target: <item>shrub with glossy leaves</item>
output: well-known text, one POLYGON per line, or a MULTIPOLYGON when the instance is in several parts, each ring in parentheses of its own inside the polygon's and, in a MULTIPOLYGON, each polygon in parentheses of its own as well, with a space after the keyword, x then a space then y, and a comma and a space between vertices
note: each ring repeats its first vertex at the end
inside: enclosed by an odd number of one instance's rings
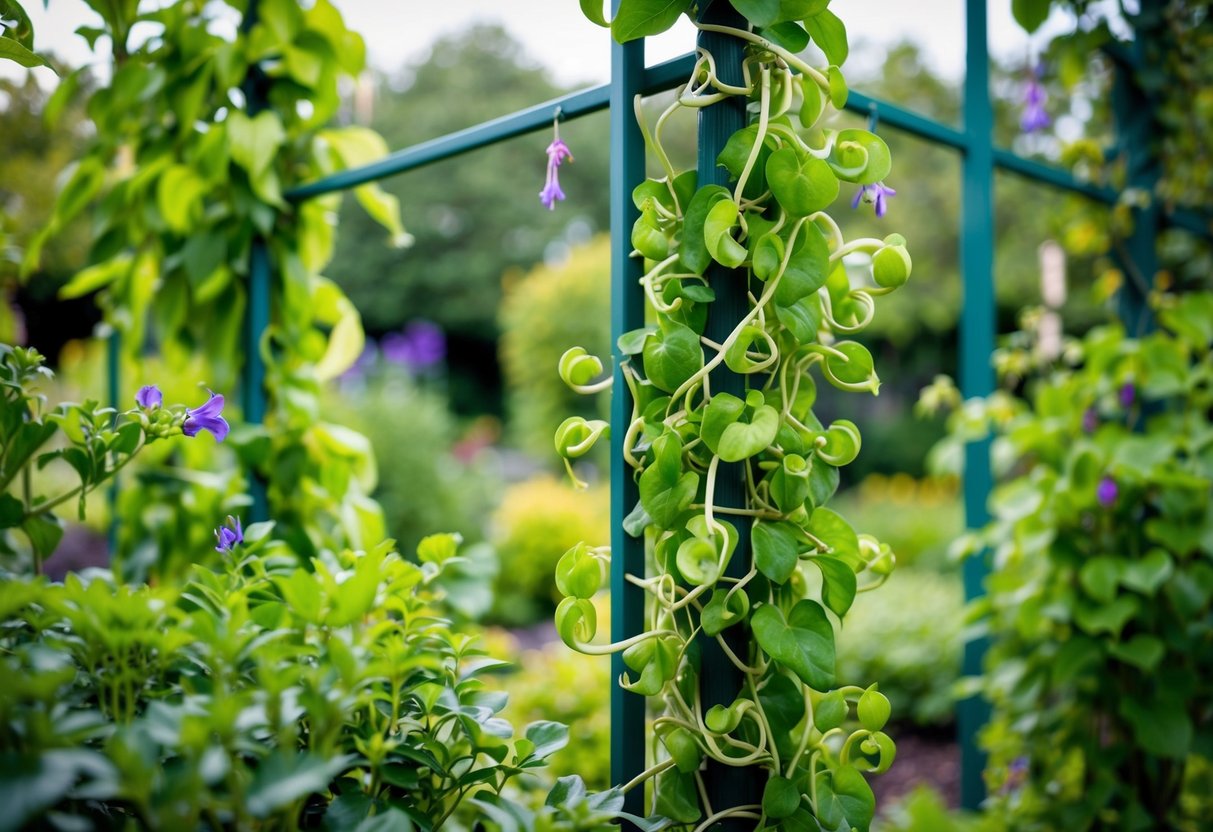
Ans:
POLYGON ((969 435, 986 424, 997 434, 995 457, 1013 461, 991 501, 995 521, 971 542, 992 552, 994 571, 977 612, 986 614, 993 641, 984 688, 995 709, 984 739, 991 753, 990 781, 994 813, 1009 828, 1204 829, 1213 813, 1213 794, 1201 780, 1213 755, 1213 437, 1213 293, 1153 297, 1159 329, 1134 339, 1118 325, 1106 326, 1067 346, 1062 363, 1041 366, 1030 351, 1031 333, 1021 333, 1001 355, 1001 366, 1031 371, 1025 401, 1001 394, 967 405, 953 416, 955 430, 969 435))

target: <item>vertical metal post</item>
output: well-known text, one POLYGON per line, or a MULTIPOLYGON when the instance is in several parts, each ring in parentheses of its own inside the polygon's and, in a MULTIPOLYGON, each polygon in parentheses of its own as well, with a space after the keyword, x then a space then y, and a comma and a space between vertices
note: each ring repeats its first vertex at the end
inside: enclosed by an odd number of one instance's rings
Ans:
POLYGON ((1130 45, 1109 50, 1116 63, 1115 79, 1112 92, 1112 106, 1118 145, 1126 166, 1126 189, 1132 189, 1140 199, 1131 209, 1133 230, 1114 252, 1124 277, 1118 300, 1118 312, 1128 334, 1133 337, 1144 335, 1154 327, 1153 315, 1147 304, 1147 297, 1158 271, 1157 238, 1162 219, 1155 189, 1161 176, 1157 145, 1158 134, 1153 99, 1140 85, 1138 77, 1142 69, 1157 63, 1159 50, 1164 48, 1165 26, 1161 4, 1142 3, 1140 12, 1129 20, 1134 28, 1134 38, 1130 45))
MULTIPOLYGON (((263 424, 266 411, 266 369, 261 350, 261 339, 270 322, 272 265, 266 240, 257 233, 251 243, 249 267, 248 294, 242 341, 244 345, 245 359, 241 373, 241 398, 244 420, 250 424, 263 424)), ((267 80, 259 65, 252 65, 242 87, 249 115, 254 116, 266 106, 265 88, 267 80)), ((249 487, 252 504, 248 521, 255 522, 269 520, 265 481, 251 470, 249 476, 249 487)), ((242 31, 246 33, 256 24, 258 16, 258 0, 248 0, 247 10, 241 24, 242 31)))
MULTIPOLYGON (((990 98, 986 0, 966 0, 966 67, 963 108, 965 142, 960 250, 963 297, 960 331, 960 387, 965 398, 985 396, 994 391, 995 378, 991 363, 996 327, 996 311, 993 287, 993 189, 992 106, 990 98)), ((976 695, 958 703, 957 712, 961 751, 961 806, 976 809, 985 797, 984 773, 986 758, 977 745, 977 733, 989 718, 989 704, 976 695)), ((987 502, 992 483, 989 439, 967 444, 965 451, 964 476, 965 519, 967 528, 979 528, 989 521, 987 502)), ((984 595, 984 580, 989 572, 988 553, 966 560, 963 577, 966 600, 984 595)), ((965 642, 962 672, 966 675, 980 675, 988 641, 985 637, 965 642)))
MULTIPOLYGON (((642 263, 631 256, 631 228, 638 215, 631 196, 632 189, 645 178, 644 142, 634 115, 633 102, 640 89, 644 70, 644 39, 622 44, 612 42, 612 67, 609 111, 610 137, 611 332, 615 371, 611 402, 611 621, 613 642, 629 638, 644 631, 644 592, 626 581, 626 574, 645 575, 644 541, 633 538, 623 530, 623 520, 638 501, 638 488, 622 452, 633 405, 621 368, 625 357, 618 349, 618 336, 644 325, 643 293, 639 284, 642 263)), ((626 671, 621 652, 612 655, 611 716, 611 782, 623 785, 645 769, 645 699, 624 690, 615 681, 626 671)), ((625 797, 625 808, 634 815, 645 816, 643 787, 631 790, 625 797)), ((619 0, 612 3, 617 12, 619 0)))
MULTIPOLYGON (((122 410, 121 397, 122 384, 121 377, 121 334, 115 329, 107 340, 107 396, 111 407, 118 411, 122 410)), ((117 552, 117 505, 119 494, 119 477, 116 473, 109 484, 107 498, 109 513, 109 522, 107 532, 107 545, 111 564, 114 560, 117 552)))
MULTIPOLYGON (((732 96, 700 110, 698 126, 698 184, 729 184, 729 173, 715 161, 730 136, 746 124, 745 100, 732 96)), ((715 263, 708 268, 707 277, 716 297, 710 308, 704 335, 718 343, 724 342, 739 320, 749 312, 749 292, 744 276, 715 263)), ((700 681, 704 708, 731 704, 743 690, 744 674, 736 668, 715 639, 703 637, 700 681)), ((715 804, 727 806, 761 803, 762 788, 754 769, 739 769, 709 762, 704 774, 705 785, 715 804)), ((698 46, 714 55, 717 74, 723 82, 743 86, 744 42, 735 37, 712 32, 699 32, 698 46)), ((718 505, 743 509, 746 504, 745 463, 722 463, 718 468, 715 494, 718 505)), ((725 574, 740 579, 751 569, 749 518, 741 515, 728 518, 737 528, 739 541, 725 574)), ((701 6, 700 22, 746 29, 749 23, 725 0, 711 0, 701 6)), ((744 399, 746 379, 722 365, 710 374, 712 393, 726 392, 744 399)), ((738 627, 723 633, 731 649, 740 656, 746 656, 748 634, 738 627)), ((752 827, 752 823, 735 818, 716 824, 715 829, 740 831, 752 827)))

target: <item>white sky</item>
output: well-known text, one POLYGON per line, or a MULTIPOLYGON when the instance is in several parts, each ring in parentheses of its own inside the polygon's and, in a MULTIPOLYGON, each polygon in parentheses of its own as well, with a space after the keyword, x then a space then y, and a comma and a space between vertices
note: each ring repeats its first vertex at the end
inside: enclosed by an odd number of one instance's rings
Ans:
MULTIPOLYGON (((551 68, 557 81, 572 86, 602 83, 609 79, 609 34, 584 19, 575 0, 449 0, 439 3, 417 0, 334 0, 350 27, 364 36, 372 64, 389 72, 425 56, 429 46, 438 36, 463 29, 476 22, 500 22, 521 42, 535 61, 551 68)), ((958 80, 964 69, 964 0, 834 0, 831 8, 845 21, 853 44, 861 35, 872 47, 885 46, 906 38, 919 42, 937 72, 958 80)), ((82 0, 50 0, 48 10, 37 0, 24 3, 34 24, 37 50, 54 52, 74 66, 92 61, 86 44, 73 30, 96 19, 82 0)), ((1031 44, 1010 16, 1010 0, 988 0, 991 52, 1002 59, 1025 61, 1031 44)), ((684 18, 677 28, 646 43, 647 62, 656 63, 689 51, 693 42, 693 31, 684 18)), ((1039 42, 1072 26, 1063 13, 1055 11, 1043 30, 1034 36, 1039 42)), ((862 64, 864 57, 878 61, 883 49, 854 50, 847 64, 862 64)), ((47 70, 38 70, 40 80, 53 85, 55 76, 47 70)))

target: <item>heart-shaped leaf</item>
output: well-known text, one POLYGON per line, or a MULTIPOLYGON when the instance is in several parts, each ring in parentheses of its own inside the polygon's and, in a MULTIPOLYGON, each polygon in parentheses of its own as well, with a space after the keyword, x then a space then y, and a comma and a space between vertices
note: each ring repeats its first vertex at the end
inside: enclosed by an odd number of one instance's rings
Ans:
POLYGON ((685 381, 703 367, 703 353, 698 335, 688 327, 674 322, 666 321, 662 328, 647 339, 643 351, 643 365, 646 376, 659 389, 672 393, 685 381))
POLYGON ((654 461, 646 467, 639 479, 639 490, 641 505, 655 524, 662 529, 674 528, 679 517, 692 502, 698 490, 699 476, 695 471, 683 470, 681 440, 674 431, 668 429, 665 433, 653 442, 654 461))
POLYGON ((755 521, 750 535, 755 567, 764 575, 772 581, 781 585, 785 583, 795 570, 798 562, 799 550, 794 525, 785 521, 773 522, 755 521))
POLYGON ((768 158, 765 170, 768 184, 775 198, 788 213, 794 216, 806 216, 829 206, 837 196, 840 188, 838 179, 827 163, 786 144, 768 158))
POLYGON ((803 599, 796 604, 786 619, 779 607, 769 604, 763 605, 752 615, 751 624, 756 639, 763 650, 774 660, 794 673, 807 685, 817 690, 829 690, 834 684, 835 662, 835 649, 833 628, 823 608, 813 600, 803 599))

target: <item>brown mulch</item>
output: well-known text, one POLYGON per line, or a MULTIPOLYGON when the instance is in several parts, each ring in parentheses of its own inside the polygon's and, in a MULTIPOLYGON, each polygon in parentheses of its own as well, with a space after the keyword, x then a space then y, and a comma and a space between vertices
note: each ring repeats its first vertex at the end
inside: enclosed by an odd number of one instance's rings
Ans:
POLYGON ((952 732, 928 733, 910 733, 906 730, 890 731, 897 745, 896 759, 889 771, 871 779, 878 806, 886 805, 908 794, 921 784, 929 785, 941 794, 950 808, 958 808, 960 795, 960 773, 959 747, 952 732))

